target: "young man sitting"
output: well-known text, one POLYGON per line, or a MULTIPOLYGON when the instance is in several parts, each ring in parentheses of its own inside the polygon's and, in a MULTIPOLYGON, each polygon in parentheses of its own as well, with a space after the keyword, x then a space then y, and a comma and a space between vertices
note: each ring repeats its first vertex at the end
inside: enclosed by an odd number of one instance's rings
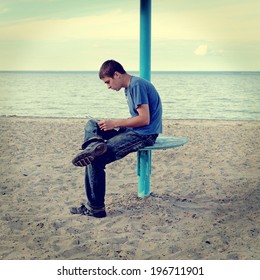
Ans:
POLYGON ((106 216, 105 203, 106 178, 105 173, 105 166, 110 163, 124 157, 129 153, 138 151, 141 147, 154 145, 158 134, 162 132, 162 107, 160 97, 156 89, 150 82, 138 77, 129 75, 124 69, 121 64, 113 60, 108 60, 103 63, 100 69, 99 74, 100 79, 107 85, 108 89, 119 91, 121 88, 125 88, 125 92, 131 117, 128 119, 122 119, 104 120, 98 121, 91 119, 86 123, 84 142, 82 146, 83 151, 74 157, 72 162, 75 166, 82 167, 86 167, 85 178, 85 189, 88 201, 87 205, 82 204, 79 208, 75 207, 71 209, 71 214, 81 214, 101 218, 106 216))

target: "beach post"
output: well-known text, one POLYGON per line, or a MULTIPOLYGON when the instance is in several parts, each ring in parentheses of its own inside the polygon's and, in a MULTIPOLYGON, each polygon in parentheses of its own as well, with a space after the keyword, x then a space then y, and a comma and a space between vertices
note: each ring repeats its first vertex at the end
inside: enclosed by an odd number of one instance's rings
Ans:
POLYGON ((150 81, 151 75, 151 0, 140 0, 140 77, 150 81))
POLYGON ((140 150, 136 153, 138 153, 137 158, 137 165, 138 185, 138 197, 143 198, 148 195, 150 194, 150 180, 151 170, 152 154, 151 150, 140 150))
MULTIPOLYGON (((151 77, 151 0, 140 0, 140 77, 150 81, 151 77)), ((138 150, 138 160, 141 162, 137 162, 139 175, 138 180, 138 196, 142 198, 150 194, 150 184, 151 162, 151 150, 138 150)))

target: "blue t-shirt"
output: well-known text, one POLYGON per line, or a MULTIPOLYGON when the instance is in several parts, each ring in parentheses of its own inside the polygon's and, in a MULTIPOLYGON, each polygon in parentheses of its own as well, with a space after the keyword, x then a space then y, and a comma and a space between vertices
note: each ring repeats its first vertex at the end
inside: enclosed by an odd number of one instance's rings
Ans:
POLYGON ((138 77, 132 76, 129 87, 125 89, 125 93, 127 100, 129 108, 130 113, 132 117, 138 116, 137 108, 143 104, 148 104, 150 113, 150 124, 142 127, 132 128, 135 132, 141 134, 157 134, 162 133, 162 106, 159 94, 153 85, 148 81, 144 79, 138 77))

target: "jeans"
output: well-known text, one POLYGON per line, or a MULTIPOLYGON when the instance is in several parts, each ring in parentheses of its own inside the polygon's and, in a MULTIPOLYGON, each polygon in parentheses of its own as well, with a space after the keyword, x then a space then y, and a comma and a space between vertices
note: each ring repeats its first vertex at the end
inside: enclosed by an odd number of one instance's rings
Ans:
POLYGON ((96 121, 90 119, 86 124, 85 128, 85 132, 84 141, 85 142, 90 138, 96 136, 101 136, 105 141, 107 145, 107 152, 100 156, 95 158, 92 163, 86 166, 85 175, 85 189, 88 200, 88 205, 93 208, 103 208, 105 205, 106 179, 105 169, 107 164, 120 159, 124 157, 131 152, 135 152, 139 149, 144 147, 153 145, 158 135, 157 134, 147 135, 142 135, 137 133, 130 129, 126 128, 120 128, 119 131, 114 130, 106 131, 102 131, 99 127, 96 121))

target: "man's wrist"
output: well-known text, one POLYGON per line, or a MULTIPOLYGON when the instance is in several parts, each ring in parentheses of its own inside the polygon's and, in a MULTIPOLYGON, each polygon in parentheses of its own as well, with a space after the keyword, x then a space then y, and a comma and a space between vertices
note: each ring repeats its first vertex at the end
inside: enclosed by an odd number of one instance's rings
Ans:
POLYGON ((114 125, 114 129, 117 128, 118 128, 122 127, 121 122, 118 120, 114 120, 113 125, 114 125))

